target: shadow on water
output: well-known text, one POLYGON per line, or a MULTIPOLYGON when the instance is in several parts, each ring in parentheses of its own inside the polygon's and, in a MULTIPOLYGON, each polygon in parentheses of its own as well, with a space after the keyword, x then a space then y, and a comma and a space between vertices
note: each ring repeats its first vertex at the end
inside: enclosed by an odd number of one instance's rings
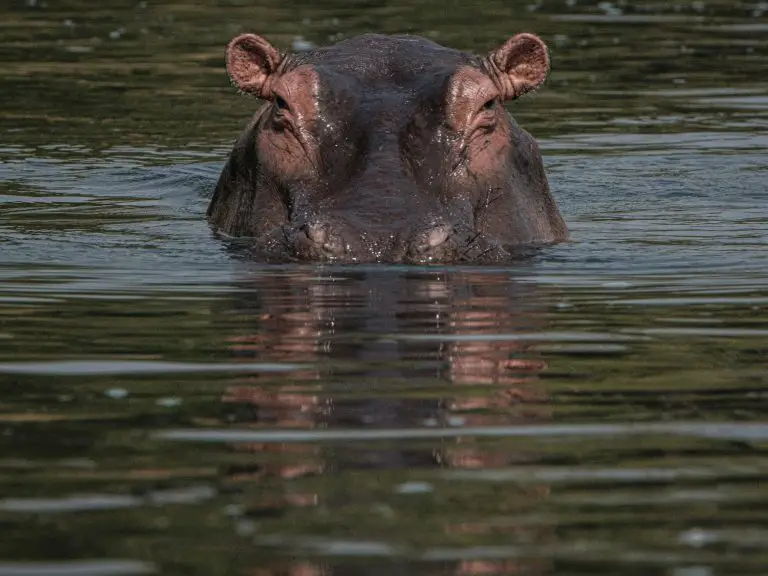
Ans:
POLYGON ((339 574, 652 574, 698 576, 765 572, 768 354, 768 139, 766 7, 760 2, 485 1, 468 4, 394 2, 186 2, 16 0, 0 7, 0 123, 0 457, 0 575, 240 574, 309 576, 339 574), (552 48, 554 70, 544 90, 510 106, 517 120, 540 141, 552 188, 574 239, 507 268, 258 265, 212 235, 203 213, 232 142, 254 109, 254 101, 234 95, 223 69, 223 46, 242 30, 262 32, 284 50, 323 44, 364 32, 416 32, 450 46, 484 52, 521 29, 539 33, 552 48))

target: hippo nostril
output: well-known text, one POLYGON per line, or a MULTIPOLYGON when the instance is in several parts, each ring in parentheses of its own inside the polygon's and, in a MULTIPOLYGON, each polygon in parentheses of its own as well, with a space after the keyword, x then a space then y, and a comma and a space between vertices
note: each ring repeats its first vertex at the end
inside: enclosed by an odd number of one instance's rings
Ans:
POLYGON ((324 225, 317 223, 313 223, 305 226, 304 231, 306 235, 312 242, 316 244, 321 245, 325 243, 328 237, 327 229, 324 225))
POLYGON ((450 235, 450 229, 446 226, 442 226, 435 229, 430 232, 427 237, 427 244, 432 248, 436 247, 444 243, 448 239, 450 235))
POLYGON ((299 239, 300 244, 304 244, 309 251, 313 254, 335 257, 342 256, 346 250, 346 245, 341 237, 336 230, 336 225, 332 226, 326 221, 315 221, 303 225, 300 229, 304 237, 299 239))
POLYGON ((420 255, 431 254, 436 249, 444 245, 450 239, 452 232, 452 227, 448 225, 441 225, 422 232, 414 237, 411 243, 410 250, 412 254, 420 255))

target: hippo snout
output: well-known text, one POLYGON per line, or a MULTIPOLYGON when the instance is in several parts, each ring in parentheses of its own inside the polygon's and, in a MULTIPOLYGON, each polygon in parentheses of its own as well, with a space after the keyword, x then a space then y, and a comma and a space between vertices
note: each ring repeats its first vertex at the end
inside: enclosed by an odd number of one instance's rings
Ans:
POLYGON ((281 249, 292 253, 296 259, 312 261, 373 262, 396 262, 414 264, 421 264, 433 262, 495 260, 501 259, 507 252, 501 245, 463 223, 444 220, 430 220, 394 233, 377 235, 364 225, 357 228, 338 218, 316 217, 284 235, 288 244, 281 249))

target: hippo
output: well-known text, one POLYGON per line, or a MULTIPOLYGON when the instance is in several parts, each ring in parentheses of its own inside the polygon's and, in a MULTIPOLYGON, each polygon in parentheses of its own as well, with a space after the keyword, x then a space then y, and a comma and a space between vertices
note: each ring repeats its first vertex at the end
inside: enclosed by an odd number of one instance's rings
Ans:
POLYGON ((232 82, 240 92, 265 101, 234 145, 217 183, 206 216, 218 235, 246 239, 251 255, 266 260, 424 264, 501 262, 520 247, 555 243, 567 239, 567 227, 550 192, 539 146, 533 137, 517 124, 503 105, 541 87, 550 72, 550 56, 546 44, 533 33, 518 33, 484 56, 449 48, 419 36, 366 34, 305 52, 283 53, 262 36, 246 32, 228 42, 225 67, 232 82))

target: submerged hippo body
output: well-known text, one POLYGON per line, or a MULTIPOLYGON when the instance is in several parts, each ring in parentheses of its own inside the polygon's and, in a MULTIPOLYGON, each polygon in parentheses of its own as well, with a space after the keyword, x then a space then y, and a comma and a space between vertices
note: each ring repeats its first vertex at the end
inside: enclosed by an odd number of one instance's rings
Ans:
POLYGON ((501 104, 540 87, 550 70, 547 46, 533 34, 518 34, 483 58, 448 48, 419 37, 365 35, 305 53, 284 55, 258 35, 246 34, 234 38, 227 47, 227 70, 234 84, 243 92, 267 100, 236 143, 216 187, 207 215, 214 227, 227 236, 253 238, 253 253, 268 259, 335 260, 350 262, 472 262, 504 260, 515 245, 548 243, 565 239, 568 230, 550 193, 538 145, 531 135, 518 126, 501 104))

